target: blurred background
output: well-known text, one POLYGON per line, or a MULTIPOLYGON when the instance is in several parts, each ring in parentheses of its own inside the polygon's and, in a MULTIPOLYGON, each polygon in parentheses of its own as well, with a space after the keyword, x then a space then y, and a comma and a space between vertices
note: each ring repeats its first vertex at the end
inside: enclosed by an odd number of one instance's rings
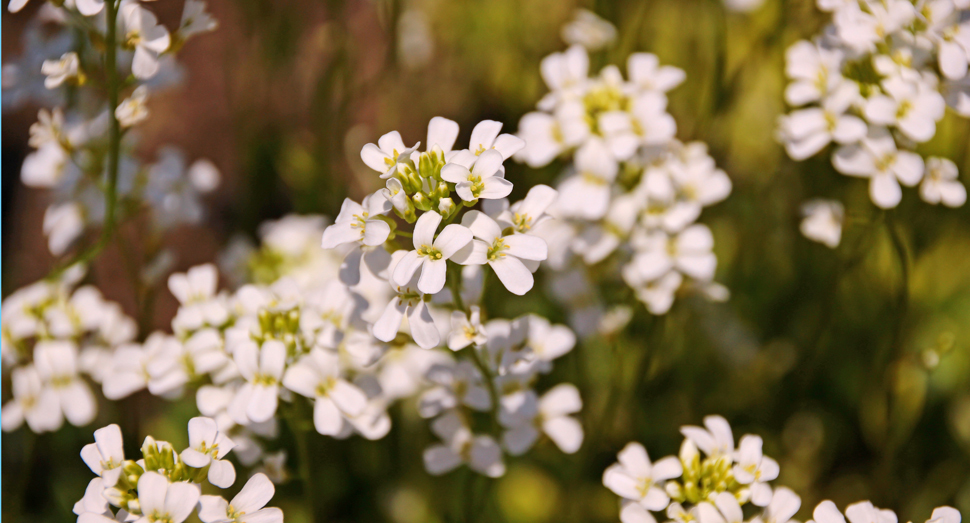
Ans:
MULTIPOLYGON (((800 164, 789 160, 774 138, 777 116, 784 113, 784 51, 792 42, 818 34, 828 18, 809 0, 769 0, 750 13, 731 12, 718 0, 627 0, 584 2, 564 0, 211 0, 210 8, 220 29, 191 42, 181 54, 185 82, 153 99, 139 147, 149 156, 163 143, 180 146, 190 158, 209 157, 221 170, 224 184, 208 198, 205 226, 172 229, 164 239, 176 254, 175 271, 213 260, 234 234, 254 236, 260 223, 293 212, 335 215, 344 196, 359 198, 380 187, 380 180, 358 159, 361 146, 396 128, 408 143, 423 139, 429 118, 441 115, 461 123, 463 144, 475 123, 486 118, 503 122, 508 133, 546 91, 538 71, 541 58, 565 47, 559 32, 578 6, 592 10, 618 27, 614 45, 592 55, 592 73, 608 63, 624 66, 628 53, 647 50, 687 72, 687 80, 668 95, 681 141, 703 140, 735 186, 728 200, 704 212, 715 235, 719 281, 732 291, 726 304, 680 299, 665 317, 652 317, 639 304, 625 332, 586 340, 558 364, 549 382, 571 381, 582 389, 586 440, 578 455, 566 456, 547 442, 514 461, 503 479, 489 480, 462 470, 435 479, 424 471, 419 450, 433 438, 411 403, 393 408, 394 429, 383 441, 338 440, 311 434, 320 512, 331 522, 507 521, 524 523, 617 521, 617 497, 601 485, 601 474, 626 442, 641 441, 655 458, 678 452, 680 425, 700 423, 704 414, 721 414, 731 421, 737 437, 750 432, 765 437, 765 452, 781 463, 780 483, 803 495, 803 521, 818 501, 831 498, 840 506, 862 499, 897 510, 902 520, 924 521, 936 505, 950 504, 970 515, 970 205, 956 210, 929 206, 908 190, 900 207, 886 214, 870 204, 865 183, 836 174, 824 154, 800 164), (800 203, 812 197, 834 197, 846 205, 843 245, 835 252, 798 234, 800 203)), ((3 516, 11 521, 67 521, 90 476, 77 451, 91 440, 91 426, 36 436, 25 430, 3 435, 3 516)), ((3 114, 3 296, 45 275, 53 264, 40 227, 49 194, 22 186, 18 174, 38 107, 25 106, 3 114)), ((147 434, 185 446, 185 421, 196 413, 193 402, 168 403, 143 393, 101 410, 97 424, 119 421, 133 452, 147 434)), ((955 160, 964 183, 970 183, 970 122, 948 113, 934 139, 920 150, 955 160)), ((123 266, 110 247, 91 270, 101 290, 134 317, 143 299, 118 276, 123 266)), ((513 301, 493 287, 492 309, 509 316, 534 311, 562 324, 566 313, 544 292, 513 301)), ((31 2, 22 14, 3 13, 3 62, 20 53, 24 25, 41 2, 31 2)), ((536 170, 508 161, 508 178, 516 184, 513 201, 535 183, 553 183, 563 164, 536 170)), ((162 286, 149 307, 152 328, 166 328, 178 304, 162 286)), ((177 25, 183 1, 165 0, 149 6, 169 28, 177 25)), ((309 521, 304 508, 279 501, 290 522, 309 521)), ((281 486, 278 499, 301 500, 299 482, 281 486)))

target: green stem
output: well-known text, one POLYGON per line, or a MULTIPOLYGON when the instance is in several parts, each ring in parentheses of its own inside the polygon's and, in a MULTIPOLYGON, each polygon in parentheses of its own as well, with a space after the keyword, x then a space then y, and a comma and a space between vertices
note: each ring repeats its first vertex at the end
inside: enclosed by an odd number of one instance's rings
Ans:
POLYGON ((298 458, 298 471, 304 498, 310 521, 318 521, 316 494, 311 467, 311 461, 309 443, 309 436, 310 430, 306 425, 306 416, 302 398, 298 398, 286 409, 288 413, 284 417, 295 440, 298 458))
POLYGON ((900 288, 895 309, 895 318, 892 341, 876 360, 877 369, 883 369, 889 362, 893 354, 898 354, 902 349, 902 332, 909 301, 909 294, 910 272, 908 251, 893 211, 886 214, 886 224, 893 248, 898 258, 901 274, 900 288))
POLYGON ((494 383, 494 377, 491 371, 482 359, 478 352, 477 348, 472 344, 467 351, 471 355, 471 359, 482 374, 488 389, 492 405, 492 424, 496 423, 498 418, 499 398, 497 390, 494 383))
POLYGON ((453 299, 453 303, 456 309, 463 311, 467 314, 468 310, 461 295, 461 270, 459 265, 455 264, 449 264, 449 270, 451 273, 448 284, 453 299), (456 271, 455 268, 459 268, 456 271))
POLYGON ((115 0, 110 0, 105 3, 107 32, 105 38, 105 71, 108 96, 108 110, 110 122, 109 133, 108 168, 105 193, 105 221, 98 241, 74 257, 58 265, 47 278, 56 280, 66 269, 79 263, 86 263, 93 259, 107 246, 116 231, 117 183, 119 168, 121 133, 120 125, 114 113, 119 103, 121 84, 118 77, 117 60, 117 21, 118 7, 115 0))

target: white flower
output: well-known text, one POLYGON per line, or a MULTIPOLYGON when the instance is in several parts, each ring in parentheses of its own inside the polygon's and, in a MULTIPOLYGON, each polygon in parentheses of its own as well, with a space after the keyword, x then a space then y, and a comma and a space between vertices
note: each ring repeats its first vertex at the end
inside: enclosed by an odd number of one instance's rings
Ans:
POLYGON ((166 477, 154 471, 147 471, 139 477, 137 486, 138 494, 138 503, 143 515, 134 523, 151 523, 161 521, 176 523, 183 523, 193 511, 200 498, 200 487, 192 483, 182 482, 170 483, 166 477))
POLYGON ((589 140, 576 152, 575 161, 576 174, 565 180, 559 187, 557 206, 564 214, 595 221, 605 215, 610 203, 613 182, 618 172, 617 163, 603 141, 595 138, 589 140))
POLYGON ((872 201, 878 206, 885 209, 895 207, 900 202, 902 195, 900 185, 913 186, 919 183, 923 175, 924 165, 923 158, 914 152, 897 150, 894 139, 885 128, 871 127, 868 136, 859 144, 840 147, 833 157, 833 164, 838 171, 851 176, 868 177, 870 181, 869 191, 872 201))
POLYGON ((942 506, 934 509, 929 520, 927 520, 927 523, 933 522, 934 523, 960 523, 961 519, 961 515, 959 511, 952 507, 946 506, 942 506))
POLYGON ((741 484, 750 486, 752 503, 758 506, 766 506, 771 500, 771 489, 766 483, 777 478, 780 470, 777 462, 773 459, 762 454, 763 439, 756 435, 746 435, 739 441, 733 472, 735 479, 741 484))
POLYGON ((492 478, 501 477, 505 472, 501 449, 492 437, 485 435, 475 436, 454 410, 434 420, 431 430, 446 443, 433 445, 425 450, 423 456, 426 469, 431 475, 441 475, 454 469, 465 462, 472 470, 492 478))
POLYGON ((390 228, 387 222, 378 218, 391 211, 391 203, 380 194, 374 193, 365 198, 362 205, 345 198, 335 222, 324 231, 322 245, 323 249, 332 249, 346 243, 355 242, 359 245, 373 246, 382 245, 390 234, 390 228))
POLYGON ((73 79, 78 77, 80 64, 77 53, 73 52, 63 54, 59 60, 45 60, 42 66, 41 73, 47 76, 44 83, 48 89, 54 89, 58 87, 68 80, 73 79))
POLYGON ((230 407, 230 413, 238 423, 244 424, 248 421, 263 422, 272 418, 277 409, 280 384, 284 371, 287 347, 280 341, 270 340, 263 342, 261 347, 250 339, 233 347, 233 358, 240 373, 247 381, 238 391, 230 407))
POLYGON ((546 318, 533 314, 526 316, 527 322, 527 333, 526 346, 531 352, 533 357, 544 364, 539 367, 540 372, 546 372, 551 371, 551 362, 569 352, 575 347, 576 339, 575 334, 567 327, 563 325, 552 325, 546 318))
POLYGON ((34 350, 34 360, 37 371, 45 385, 53 390, 59 400, 60 410, 72 425, 83 426, 93 421, 97 411, 97 403, 90 389, 78 373, 77 348, 73 342, 64 340, 39 341, 34 350))
POLYGON ((681 428, 681 433, 709 457, 716 458, 723 457, 732 461, 735 449, 733 435, 730 425, 723 417, 714 415, 704 417, 705 428, 694 426, 685 426, 681 428))
POLYGON ((524 199, 513 204, 507 209, 499 213, 498 220, 504 226, 512 226, 517 233, 530 233, 533 228, 552 218, 545 212, 556 200, 558 196, 558 191, 546 185, 539 184, 532 187, 524 199))
POLYGON ((525 142, 519 137, 509 134, 499 134, 503 123, 491 120, 483 120, 474 127, 471 134, 469 144, 469 151, 480 157, 485 151, 494 150, 500 153, 503 161, 515 154, 525 146, 525 142))
POLYGON ((844 81, 841 74, 842 54, 839 50, 826 48, 804 40, 795 43, 786 50, 786 74, 792 81, 785 90, 785 98, 788 103, 794 106, 799 106, 822 99, 832 92, 844 81))
POLYGON ((672 116, 666 112, 667 98, 663 93, 648 91, 636 96, 629 111, 609 111, 600 114, 597 122, 602 135, 615 158, 619 160, 626 160, 632 157, 640 145, 660 145, 668 143, 676 134, 676 123, 672 116))
POLYGON ((762 515, 756 517, 751 523, 788 523, 800 507, 801 501, 798 495, 786 487, 780 487, 774 490, 771 500, 766 507, 762 515))
POLYGON ((815 154, 833 141, 842 144, 852 144, 864 138, 868 129, 866 124, 862 119, 845 113, 859 97, 857 84, 847 82, 842 84, 824 99, 821 107, 811 107, 797 111, 781 118, 781 134, 785 141, 785 147, 790 157, 796 160, 803 160, 815 154))
POLYGON ((561 28, 561 38, 569 45, 581 45, 587 49, 593 51, 609 46, 616 38, 616 28, 609 22, 598 16, 593 12, 586 9, 577 9, 572 20, 561 28))
POLYGON ((73 511, 78 517, 78 523, 117 523, 117 520, 108 517, 108 502, 104 495, 105 487, 101 478, 98 477, 91 480, 85 490, 84 496, 74 504, 73 511))
POLYGON ((702 224, 696 224, 675 235, 669 235, 663 231, 657 230, 632 240, 636 253, 631 261, 632 267, 643 281, 652 281, 663 276, 673 269, 698 281, 708 281, 713 278, 717 263, 717 259, 713 253, 713 237, 709 228, 702 224))
POLYGON ((511 455, 520 455, 527 451, 534 443, 539 435, 539 430, 545 433, 564 453, 574 454, 581 446, 584 436, 582 425, 570 415, 579 412, 583 405, 577 388, 570 384, 559 384, 548 391, 538 401, 535 416, 521 423, 512 424, 503 435, 503 442, 511 455))
POLYGON ((471 306, 469 316, 461 311, 453 311, 451 318, 451 331, 448 337, 448 348, 456 352, 470 345, 477 346, 483 346, 487 341, 487 337, 480 321, 480 310, 478 306, 471 306))
POLYGON ((719 492, 711 502, 702 502, 697 505, 697 518, 699 523, 740 523, 744 520, 741 507, 735 495, 729 492, 719 492))
POLYGON ((764 0, 724 0, 725 6, 730 10, 737 12, 744 12, 744 13, 753 11, 759 7, 764 3, 764 0))
POLYGON ((866 3, 867 12, 862 10, 858 5, 850 5, 838 10, 835 14, 834 21, 838 36, 842 42, 857 52, 868 52, 874 50, 878 42, 882 42, 886 36, 909 24, 914 18, 916 14, 913 4, 907 0, 888 0, 884 3, 866 3))
POLYGON ((80 235, 84 231, 85 225, 81 207, 77 202, 69 201, 62 204, 51 205, 45 212, 43 220, 43 231, 48 237, 48 247, 51 253, 56 256, 62 255, 80 235))
POLYGON ((143 85, 136 88, 130 97, 121 102, 117 107, 115 111, 115 116, 119 123, 123 127, 130 127, 139 123, 147 119, 149 112, 147 106, 148 89, 143 85))
POLYGON ((197 468, 209 467, 208 472, 208 481, 219 488, 227 488, 235 482, 236 474, 232 463, 227 460, 223 459, 232 449, 235 445, 232 440, 220 431, 216 423, 212 418, 202 417, 195 417, 188 422, 189 446, 180 455, 182 461, 189 466, 197 468))
POLYGON ((377 145, 368 142, 361 150, 361 158, 367 166, 376 171, 382 173, 380 179, 386 179, 392 177, 397 171, 400 162, 410 161, 410 154, 420 146, 420 142, 409 148, 405 146, 399 131, 392 131, 380 137, 377 145))
POLYGON ((621 506, 620 517, 621 523, 656 523, 656 520, 652 514, 635 501, 623 501, 621 506))
POLYGON ((589 124, 586 120, 586 110, 581 102, 573 101, 560 104, 551 115, 543 112, 532 112, 523 116, 519 123, 519 135, 527 144, 515 157, 532 167, 541 167, 546 165, 569 148, 574 147, 584 142, 590 134, 589 124))
POLYGON ((124 461, 123 439, 120 427, 116 424, 112 424, 94 431, 95 443, 88 444, 83 447, 80 454, 83 460, 94 473, 100 477, 104 488, 114 487, 123 471, 122 468, 124 461))
POLYGON ((534 283, 532 273, 522 260, 537 262, 547 259, 548 251, 545 241, 537 236, 513 233, 505 235, 497 222, 481 211, 469 211, 462 217, 462 225, 468 228, 475 237, 473 249, 475 253, 469 257, 467 263, 480 263, 484 261, 489 265, 506 288, 515 295, 523 295, 531 289, 534 283))
POLYGON ((618 455, 618 462, 607 468, 603 475, 603 485, 621 497, 638 502, 644 509, 658 512, 668 506, 670 499, 662 487, 664 481, 681 476, 683 470, 680 461, 674 456, 666 457, 652 464, 645 449, 640 443, 630 442, 618 455))
POLYGON ((449 163, 441 168, 441 179, 456 184, 455 190, 464 201, 475 201, 479 199, 494 199, 505 198, 512 191, 512 183, 504 178, 503 155, 498 151, 489 149, 476 156, 469 152, 464 151, 455 155, 449 163))
POLYGON ((665 93, 682 83, 686 77, 685 71, 672 66, 660 66, 658 57, 650 53, 632 53, 627 60, 627 73, 631 84, 640 90, 665 93))
MULTIPOLYGON (((26 421, 31 431, 38 433, 57 430, 61 427, 63 420, 60 409, 58 397, 53 389, 44 386, 40 376, 34 366, 15 367, 11 374, 11 379, 13 398, 2 407, 2 431, 9 432, 17 429, 26 421)), ((8 322, 4 321, 5 328, 8 322)))
POLYGON ((37 151, 31 153, 24 159, 21 169, 21 180, 26 186, 36 188, 49 188, 58 185, 63 179, 69 156, 58 143, 50 142, 40 147, 37 151))
POLYGON ((923 200, 932 204, 942 203, 949 207, 960 207, 966 202, 967 196, 966 188, 959 180, 959 175, 957 167, 950 159, 932 157, 927 160, 925 176, 920 186, 920 194, 923 200))
POLYGON ((123 24, 123 41, 125 46, 134 49, 134 55, 132 63, 132 72, 135 77, 141 79, 147 79, 153 77, 159 70, 159 55, 169 49, 171 39, 167 29, 158 23, 154 14, 135 3, 126 3, 121 6, 120 13, 123 24))
POLYGON ((320 434, 334 436, 344 431, 345 419, 354 418, 362 414, 367 405, 367 396, 360 388, 348 382, 342 377, 339 356, 335 353, 315 347, 310 353, 288 368, 283 378, 283 385, 290 390, 314 400, 314 410, 313 419, 315 428, 320 434))
POLYGON ((899 77, 892 77, 882 82, 882 86, 888 95, 878 94, 869 97, 865 106, 865 116, 869 122, 879 125, 896 127, 904 134, 915 142, 926 142, 934 136, 936 129, 935 123, 943 118, 945 111, 945 101, 935 87, 922 82, 912 82, 899 77))
POLYGON ((422 417, 429 418, 439 415, 443 412, 463 405, 472 409, 480 411, 490 410, 492 405, 488 390, 483 382, 483 378, 480 371, 470 361, 464 360, 456 364, 451 361, 433 364, 427 370, 425 377, 429 383, 435 385, 426 390, 420 397, 418 403, 418 412, 422 417))
POLYGON ((538 104, 539 110, 550 111, 560 102, 574 100, 581 96, 585 90, 588 80, 589 59, 586 49, 579 45, 572 45, 564 52, 551 54, 543 59, 540 65, 541 76, 551 92, 544 97, 538 104))
POLYGON ((186 273, 173 273, 168 280, 168 288, 182 305, 204 302, 215 296, 218 283, 218 271, 214 264, 204 264, 190 268, 186 273))
POLYGON ((407 285, 415 273, 420 270, 420 276, 417 282, 417 289, 426 294, 435 294, 443 288, 446 278, 447 260, 453 256, 472 241, 472 232, 466 227, 456 224, 448 224, 435 238, 435 232, 442 219, 441 215, 433 211, 429 211, 422 214, 415 223, 412 237, 414 250, 406 252, 397 264, 392 275, 393 282, 400 286, 407 285))
POLYGON ((800 231, 806 238, 823 244, 834 249, 840 244, 844 214, 844 208, 840 202, 832 200, 815 199, 804 203, 801 210, 804 217, 800 224, 800 231))
MULTIPOLYGON (((395 293, 372 328, 373 336, 381 341, 388 342, 392 341, 400 330, 402 318, 407 315, 411 336, 420 347, 427 349, 436 347, 440 341, 440 335, 425 301, 425 295, 418 288, 419 273, 414 272, 408 282, 402 285, 395 285, 392 278, 391 285, 395 293)), ((395 274, 397 267, 408 252, 400 250, 393 252, 388 271, 391 275, 395 274)))
POLYGON ((182 38, 186 39, 197 34, 213 31, 218 27, 218 23, 210 14, 206 12, 206 2, 201 0, 186 0, 184 6, 180 24, 178 31, 182 38))
POLYGON ((257 473, 251 477, 241 491, 229 502, 220 496, 204 495, 199 498, 199 518, 205 523, 283 523, 284 519, 282 511, 278 508, 264 508, 276 492, 273 484, 265 474, 257 473))

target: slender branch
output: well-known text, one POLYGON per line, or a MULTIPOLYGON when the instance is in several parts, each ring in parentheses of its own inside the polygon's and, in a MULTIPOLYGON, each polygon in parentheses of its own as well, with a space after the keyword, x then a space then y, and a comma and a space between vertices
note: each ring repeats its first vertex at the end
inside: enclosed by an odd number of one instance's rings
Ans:
POLYGON ((115 114, 119 102, 121 85, 118 75, 117 62, 117 22, 118 6, 115 0, 110 0, 105 3, 107 33, 105 37, 105 72, 108 95, 108 114, 110 122, 109 133, 108 168, 105 193, 105 219, 99 239, 92 245, 72 258, 58 265, 48 276, 49 280, 57 279, 66 269, 79 263, 86 263, 92 260, 105 248, 112 238, 116 229, 117 191, 121 135, 120 124, 115 114))
POLYGON ((311 468, 311 461, 309 443, 309 437, 310 429, 306 426, 307 414, 302 398, 297 398, 287 409, 284 418, 294 438, 296 444, 298 457, 298 471, 304 498, 310 521, 318 521, 316 497, 317 493, 311 468))
POLYGON ((497 389, 495 388, 494 377, 491 371, 482 359, 474 345, 470 345, 467 352, 471 355, 472 360, 483 375, 483 381, 485 381, 490 397, 492 405, 492 423, 497 422, 497 416, 499 405, 499 398, 497 389))
POLYGON ((909 301, 910 268, 908 251, 898 224, 895 219, 895 212, 888 212, 886 224, 890 239, 899 262, 901 279, 900 286, 894 313, 895 319, 891 344, 881 351, 876 361, 877 369, 883 369, 889 362, 893 353, 899 353, 902 348, 902 332, 909 301))

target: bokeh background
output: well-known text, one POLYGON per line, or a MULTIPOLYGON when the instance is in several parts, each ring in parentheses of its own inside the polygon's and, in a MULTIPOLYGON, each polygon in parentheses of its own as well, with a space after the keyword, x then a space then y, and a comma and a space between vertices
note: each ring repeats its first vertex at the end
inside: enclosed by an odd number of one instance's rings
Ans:
MULTIPOLYGON (((561 0, 211 0, 209 9, 220 22, 219 30, 192 41, 180 56, 186 72, 182 86, 153 98, 140 144, 149 159, 160 144, 177 144, 190 158, 209 157, 223 173, 223 186, 208 198, 205 226, 174 229, 164 239, 176 254, 176 271, 215 259, 230 237, 239 233, 254 237, 260 223, 291 212, 335 215, 344 196, 359 198, 381 184, 359 159, 360 147, 397 128, 409 143, 423 138, 428 119, 439 114, 462 124, 461 144, 477 121, 499 119, 510 132, 546 90, 539 75, 540 58, 565 47, 559 32, 578 6, 588 8, 618 26, 618 39, 609 49, 592 54, 592 71, 612 62, 622 67, 629 52, 648 51, 687 72, 687 81, 668 95, 680 140, 703 140, 735 185, 728 200, 704 212, 717 240, 718 278, 733 294, 726 304, 681 299, 665 317, 652 317, 639 305, 626 331, 585 341, 558 364, 550 380, 575 382, 583 392, 586 441, 577 455, 567 457, 547 442, 522 458, 510 459, 507 476, 492 481, 462 470, 435 479, 424 472, 419 451, 433 439, 411 403, 393 408, 394 428, 382 441, 338 441, 312 433, 312 464, 319 512, 332 522, 390 522, 501 521, 528 523, 617 521, 617 498, 601 485, 601 473, 627 441, 641 441, 655 458, 678 452, 680 426, 717 412, 733 422, 736 437, 748 432, 763 435, 767 454, 779 459, 780 481, 803 495, 802 520, 821 498, 844 504, 864 498, 899 512, 901 520, 925 521, 934 506, 950 503, 970 516, 970 205, 956 210, 929 206, 908 190, 900 207, 886 214, 870 204, 865 183, 836 174, 824 155, 802 163, 791 162, 774 138, 777 117, 784 112, 784 51, 791 42, 817 34, 827 21, 810 0, 769 0, 749 14, 731 13, 717 0, 628 0, 585 2, 561 0), (840 199, 848 210, 842 245, 833 251, 798 234, 799 204, 818 196, 840 199)), ((102 408, 95 425, 36 436, 24 430, 3 436, 3 517, 11 521, 67 521, 90 476, 77 454, 96 426, 119 421, 133 452, 147 433, 184 447, 186 420, 196 413, 193 402, 170 403, 144 394, 102 408)), ((36 106, 3 113, 3 295, 44 276, 52 265, 40 226, 48 195, 20 184, 19 172, 36 106)), ((117 251, 109 247, 91 271, 101 290, 147 326, 166 328, 177 304, 164 287, 146 298, 127 285, 117 251)), ((933 140, 920 149, 956 161, 964 184, 970 182, 970 122, 948 112, 933 140)), ((534 311, 564 323, 565 311, 541 291, 515 301, 494 287, 490 309, 511 315, 534 311)), ((516 184, 515 200, 535 183, 552 183, 563 164, 537 170, 509 162, 507 177, 516 184)), ((22 28, 40 1, 18 15, 3 14, 3 61, 20 52, 22 28)), ((298 480, 280 487, 277 500, 291 522, 308 521, 298 480)), ((162 0, 150 6, 171 29, 182 11, 182 0, 162 0)), ((121 238, 138 234, 127 226, 121 238)))

